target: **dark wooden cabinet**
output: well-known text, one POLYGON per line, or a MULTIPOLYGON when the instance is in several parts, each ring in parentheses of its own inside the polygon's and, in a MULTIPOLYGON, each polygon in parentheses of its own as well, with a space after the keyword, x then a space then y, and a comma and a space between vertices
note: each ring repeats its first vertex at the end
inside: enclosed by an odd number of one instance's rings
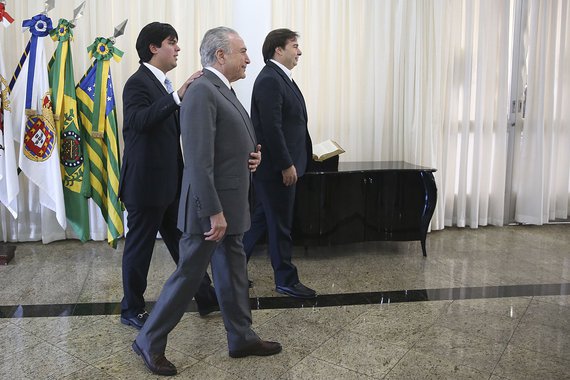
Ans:
POLYGON ((434 169, 414 165, 404 162, 341 162, 336 171, 321 171, 309 172, 298 182, 292 235, 295 243, 309 246, 380 240, 421 240, 423 254, 426 255, 425 241, 428 227, 436 205, 437 191, 433 175, 434 169))

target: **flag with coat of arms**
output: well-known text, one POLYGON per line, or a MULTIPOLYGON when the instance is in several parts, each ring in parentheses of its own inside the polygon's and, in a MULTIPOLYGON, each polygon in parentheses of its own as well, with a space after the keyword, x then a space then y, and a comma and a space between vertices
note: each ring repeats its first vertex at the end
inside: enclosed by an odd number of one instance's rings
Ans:
POLYGON ((118 197, 120 166, 118 131, 114 93, 110 69, 110 59, 112 58, 119 62, 123 54, 119 49, 115 48, 113 40, 100 37, 87 49, 94 62, 80 81, 76 88, 82 137, 86 140, 90 170, 91 196, 100 209, 107 224, 107 236, 108 242, 114 249, 117 244, 117 240, 123 233, 123 214, 122 205, 118 197))
MULTIPOLYGON (((18 215, 18 203, 17 196, 19 192, 19 182, 18 178, 15 145, 13 135, 13 130, 11 118, 11 106, 9 97, 10 91, 4 63, 4 54, 0 45, 0 201, 9 211, 15 219, 18 215)), ((6 12, 4 3, 0 3, 0 21, 6 28, 15 20, 6 12)))
POLYGON ((52 20, 44 14, 39 14, 23 22, 23 27, 29 29, 31 36, 10 84, 11 92, 10 99, 12 111, 12 120, 14 128, 14 137, 19 140, 20 144, 18 163, 21 170, 39 189, 39 201, 41 206, 54 211, 59 225, 65 230, 66 221, 59 153, 59 139, 54 120, 48 74, 45 47, 45 39, 52 28, 52 20))
POLYGON ((73 62, 69 42, 73 40, 73 24, 67 20, 60 19, 57 27, 50 32, 51 38, 58 43, 55 53, 48 66, 56 128, 61 140, 60 153, 63 182, 63 189, 66 213, 67 219, 76 235, 84 242, 89 239, 89 216, 88 199, 90 195, 89 162, 85 153, 84 141, 81 136, 78 117, 73 62))

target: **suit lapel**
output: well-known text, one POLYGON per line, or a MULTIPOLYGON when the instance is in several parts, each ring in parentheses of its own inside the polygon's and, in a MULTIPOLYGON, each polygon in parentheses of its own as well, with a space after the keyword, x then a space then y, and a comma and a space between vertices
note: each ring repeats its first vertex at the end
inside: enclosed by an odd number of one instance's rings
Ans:
POLYGON ((300 90, 294 81, 293 81, 287 76, 283 70, 272 62, 268 60, 267 66, 273 69, 293 92, 301 104, 304 114, 306 120, 307 116, 306 104, 303 96, 300 90))
POLYGON ((255 134, 251 120, 247 112, 241 103, 235 95, 227 88, 226 84, 222 82, 220 78, 215 74, 208 69, 203 70, 204 74, 218 89, 221 94, 229 101, 230 101, 240 114, 246 126, 246 129, 253 143, 257 144, 255 134))
POLYGON ((139 69, 147 75, 152 83, 156 86, 157 90, 159 90, 161 94, 165 95, 168 94, 168 93, 163 85, 156 77, 145 65, 141 64, 139 69))
MULTIPOLYGON (((144 66, 146 65, 141 64, 139 70, 145 74, 153 84, 156 88, 158 92, 156 95, 155 99, 160 97, 161 96, 168 95, 168 93, 165 87, 152 72, 148 67, 144 66)), ((178 111, 177 109, 175 120, 178 131, 179 129, 179 122, 178 111)))

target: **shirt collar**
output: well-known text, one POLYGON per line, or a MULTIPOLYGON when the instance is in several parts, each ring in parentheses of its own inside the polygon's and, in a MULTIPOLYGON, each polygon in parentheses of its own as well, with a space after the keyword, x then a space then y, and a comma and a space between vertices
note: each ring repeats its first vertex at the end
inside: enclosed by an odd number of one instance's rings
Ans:
POLYGON ((231 85, 228 79, 219 71, 213 67, 211 66, 209 66, 204 68, 212 72, 221 79, 226 86, 231 90, 231 85))
POLYGON ((290 70, 282 64, 273 59, 271 59, 269 60, 278 66, 278 67, 282 69, 282 70, 287 76, 291 81, 292 79, 292 71, 290 70))
POLYGON ((165 82, 166 75, 163 71, 152 65, 147 62, 143 62, 143 66, 144 64, 155 76, 159 81, 161 83, 164 85, 164 80, 165 82))

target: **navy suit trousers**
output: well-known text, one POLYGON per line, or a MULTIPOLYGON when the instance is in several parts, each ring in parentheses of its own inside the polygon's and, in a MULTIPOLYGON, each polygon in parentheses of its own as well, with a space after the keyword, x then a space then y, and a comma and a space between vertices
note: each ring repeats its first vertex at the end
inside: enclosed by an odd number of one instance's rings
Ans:
POLYGON ((248 260, 252 253, 255 245, 266 232, 268 236, 269 252, 274 273, 274 278, 276 286, 291 286, 297 284, 299 280, 297 269, 291 261, 293 248, 291 233, 293 218, 296 186, 285 186, 281 180, 259 180, 254 177, 255 203, 250 230, 246 232, 243 239, 244 248, 248 260))

